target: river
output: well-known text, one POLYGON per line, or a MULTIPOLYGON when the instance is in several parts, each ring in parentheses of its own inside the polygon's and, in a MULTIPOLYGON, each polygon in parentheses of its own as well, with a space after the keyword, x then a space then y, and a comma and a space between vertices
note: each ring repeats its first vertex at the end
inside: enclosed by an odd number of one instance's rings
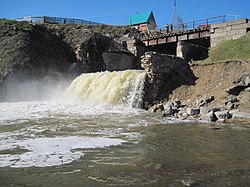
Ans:
POLYGON ((95 76, 77 78, 65 92, 77 97, 69 99, 69 95, 48 101, 4 102, 0 103, 0 186, 95 186, 162 186, 173 187, 196 186, 250 186, 250 124, 212 124, 188 122, 184 122, 163 118, 160 113, 153 113, 133 107, 140 101, 140 96, 137 92, 141 90, 138 85, 143 77, 140 72, 126 73, 122 76, 112 75, 116 77, 115 81, 108 75, 99 74, 102 81, 102 89, 95 76), (105 80, 113 85, 104 84, 105 80), (86 95, 87 90, 92 90, 86 95), (115 87, 121 87, 113 91, 115 87), (96 90, 107 90, 102 92, 96 90), (134 81, 132 77, 136 77, 134 81))

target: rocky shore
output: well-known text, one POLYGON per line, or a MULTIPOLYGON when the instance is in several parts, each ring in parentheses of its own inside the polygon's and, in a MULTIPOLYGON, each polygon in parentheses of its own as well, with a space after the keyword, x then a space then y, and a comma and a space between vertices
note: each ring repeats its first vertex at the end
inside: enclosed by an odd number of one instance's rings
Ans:
POLYGON ((185 62, 178 58, 153 52, 147 52, 142 58, 142 67, 145 68, 147 75, 147 86, 145 94, 145 100, 149 103, 152 101, 146 108, 153 112, 161 112, 163 117, 174 118, 182 120, 188 120, 204 122, 227 122, 240 120, 246 122, 250 120, 250 66, 249 62, 244 62, 236 61, 200 67, 195 66, 191 67, 185 62), (214 68, 216 70, 212 75, 208 73, 214 68), (156 100, 162 97, 166 99, 156 100), (147 92, 154 92, 155 96, 151 93, 147 92), (204 72, 205 68, 208 72, 204 72), (206 81, 210 82, 208 85, 206 81), (168 88, 165 90, 162 88, 168 88))

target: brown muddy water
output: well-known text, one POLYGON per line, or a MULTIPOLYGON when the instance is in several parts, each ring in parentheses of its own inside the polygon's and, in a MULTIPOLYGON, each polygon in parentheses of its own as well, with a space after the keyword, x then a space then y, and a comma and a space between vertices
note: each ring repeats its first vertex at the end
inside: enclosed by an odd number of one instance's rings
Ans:
POLYGON ((109 186, 161 186, 172 187, 197 186, 242 187, 250 186, 250 124, 203 124, 174 121, 169 119, 163 119, 160 114, 152 114, 142 110, 125 107, 93 106, 81 104, 68 104, 56 102, 18 102, 14 103, 0 103, 0 186, 62 186, 69 187, 84 186, 88 187, 109 186))

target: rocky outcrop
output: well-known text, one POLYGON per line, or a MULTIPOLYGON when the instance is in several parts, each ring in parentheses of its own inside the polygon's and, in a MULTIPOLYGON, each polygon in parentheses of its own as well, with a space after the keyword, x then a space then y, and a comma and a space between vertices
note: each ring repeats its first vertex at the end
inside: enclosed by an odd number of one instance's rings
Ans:
POLYGON ((190 85, 194 84, 196 78, 195 77, 189 67, 183 59, 170 55, 162 54, 154 52, 146 52, 141 59, 141 67, 145 69, 146 73, 145 93, 144 98, 144 107, 149 108, 153 103, 161 100, 167 98, 170 93, 176 88, 182 85, 190 85))
MULTIPOLYGON (((0 100, 5 100, 5 97, 8 93, 8 89, 9 85, 18 85, 18 82, 22 82, 26 80, 39 80, 49 76, 55 79, 68 78, 73 78, 82 73, 103 71, 106 70, 120 70, 120 68, 116 69, 115 66, 110 67, 112 63, 118 59, 126 59, 130 58, 130 68, 134 67, 133 55, 127 49, 123 42, 124 40, 134 36, 138 31, 128 27, 121 27, 98 25, 99 26, 79 25, 35 24, 24 22, 19 22, 7 20, 0 20, 0 100)), ((43 92, 47 90, 40 90, 43 92)))

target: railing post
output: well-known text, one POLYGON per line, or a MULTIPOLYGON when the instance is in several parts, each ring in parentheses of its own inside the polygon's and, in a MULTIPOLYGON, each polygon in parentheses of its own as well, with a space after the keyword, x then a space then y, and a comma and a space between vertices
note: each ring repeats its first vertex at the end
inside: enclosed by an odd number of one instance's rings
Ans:
POLYGON ((195 27, 195 22, 191 23, 193 24, 193 30, 195 27))

